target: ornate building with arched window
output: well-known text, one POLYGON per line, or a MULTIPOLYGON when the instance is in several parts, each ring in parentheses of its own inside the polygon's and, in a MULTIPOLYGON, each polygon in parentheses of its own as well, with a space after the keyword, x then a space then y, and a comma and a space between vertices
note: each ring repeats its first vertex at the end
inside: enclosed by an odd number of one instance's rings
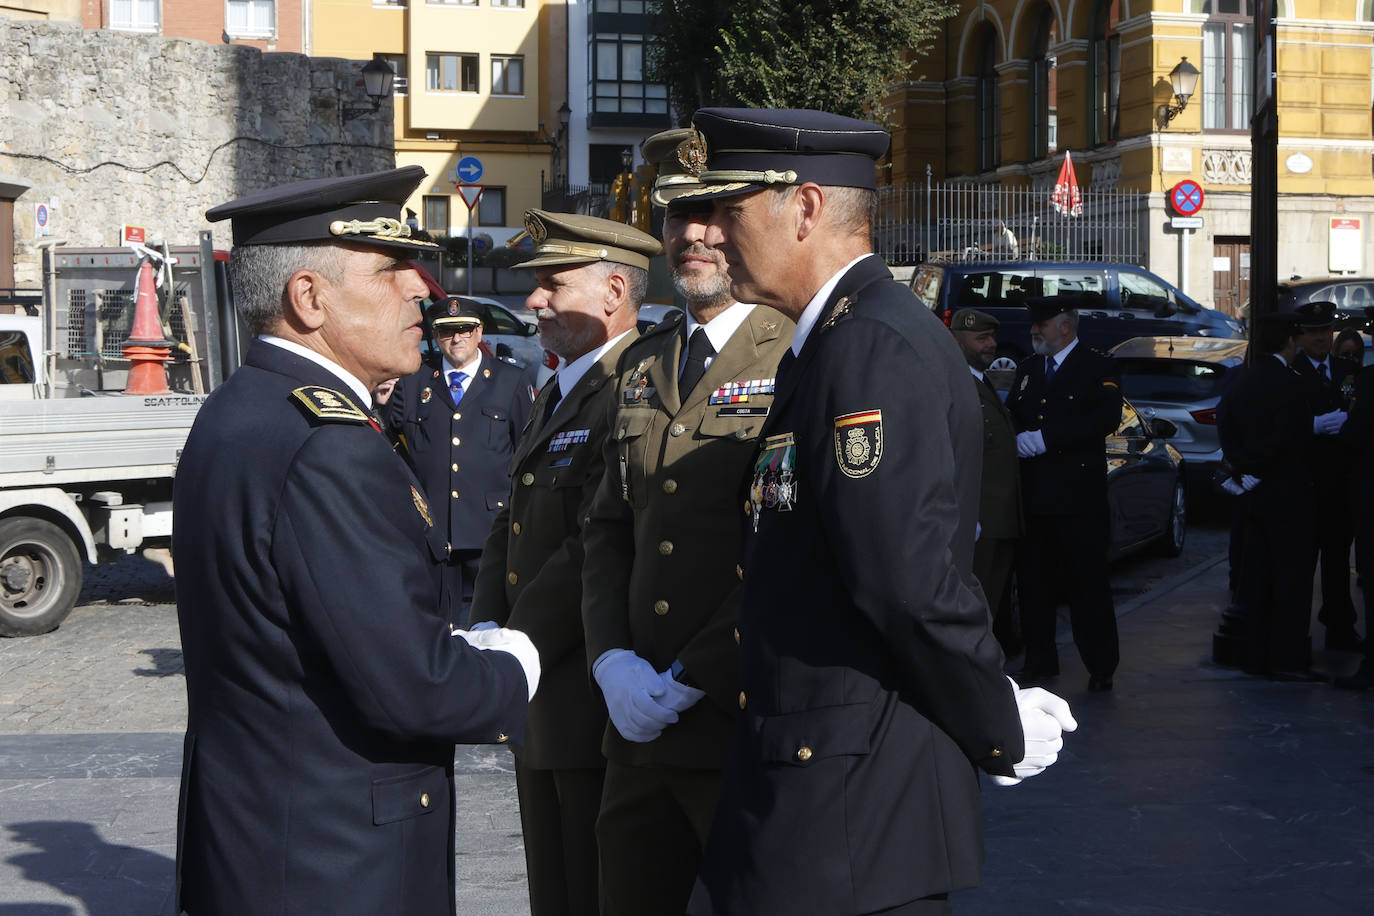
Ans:
MULTIPOLYGON (((890 97, 894 129, 891 183, 919 183, 961 180, 980 186, 1028 187, 1050 192, 1066 151, 1071 151, 1082 187, 1140 192, 1138 261, 1184 289, 1201 303, 1232 310, 1248 297, 1255 4, 1266 0, 964 0, 931 54, 920 59, 890 97), (1202 228, 1183 232, 1172 228, 1168 191, 1184 179, 1196 180, 1205 191, 1202 228), (1181 112, 1167 119, 1164 112, 1176 101, 1169 74, 1184 58, 1200 72, 1196 90, 1181 112)), ((1374 276, 1374 0, 1268 0, 1276 11, 1277 57, 1279 273, 1318 276, 1341 270, 1374 276), (1355 223, 1360 234, 1358 248, 1349 244, 1355 223), (1338 227, 1342 244, 1332 245, 1338 227)))

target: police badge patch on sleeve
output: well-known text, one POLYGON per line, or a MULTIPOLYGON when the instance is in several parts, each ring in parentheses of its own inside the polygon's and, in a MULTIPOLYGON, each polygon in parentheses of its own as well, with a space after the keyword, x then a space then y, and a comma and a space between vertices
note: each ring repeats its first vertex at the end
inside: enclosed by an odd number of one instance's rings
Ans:
POLYGON ((847 476, 854 478, 866 477, 876 469, 882 457, 883 441, 882 419, 881 410, 869 410, 835 417, 835 451, 838 467, 847 476))

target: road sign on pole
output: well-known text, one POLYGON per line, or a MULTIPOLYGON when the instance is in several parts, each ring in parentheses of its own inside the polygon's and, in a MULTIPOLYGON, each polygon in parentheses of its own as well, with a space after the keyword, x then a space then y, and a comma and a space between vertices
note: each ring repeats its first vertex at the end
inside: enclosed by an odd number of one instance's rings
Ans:
POLYGON ((470 212, 476 208, 484 189, 484 185, 460 183, 456 186, 459 194, 470 212))
MULTIPOLYGON (((467 295, 472 296, 473 248, 473 222, 474 214, 484 189, 482 185, 459 183, 457 189, 469 212, 467 238, 467 295)), ((476 162, 475 157, 466 157, 463 162, 470 160, 476 162)), ((480 176, 481 170, 479 162, 477 171, 480 176)), ((460 161, 459 169, 460 175, 463 169, 460 161)))
POLYGON ((484 166, 476 156, 465 156, 457 163, 456 172, 459 184, 470 184, 478 182, 484 173, 484 166))
POLYGON ((1202 208, 1204 197, 1203 189, 1195 180, 1185 179, 1174 186, 1169 195, 1169 202, 1176 214, 1184 217, 1195 216, 1202 208))

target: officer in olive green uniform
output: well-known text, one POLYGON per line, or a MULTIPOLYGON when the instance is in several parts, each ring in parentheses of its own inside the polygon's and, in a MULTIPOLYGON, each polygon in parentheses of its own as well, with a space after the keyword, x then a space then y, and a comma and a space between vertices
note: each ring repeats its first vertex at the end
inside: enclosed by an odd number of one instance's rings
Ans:
POLYGON ((600 694, 588 679, 581 618, 582 524, 602 475, 602 444, 607 436, 612 373, 625 348, 636 338, 637 311, 646 285, 649 258, 662 250, 657 240, 631 227, 598 218, 531 210, 525 223, 535 242, 536 258, 519 266, 533 268, 539 285, 526 302, 539 318, 541 342, 567 363, 540 393, 511 465, 512 491, 507 507, 498 514, 483 552, 472 605, 473 630, 521 621, 540 654, 545 688, 531 705, 524 741, 514 752, 533 916, 596 914, 599 908, 595 825, 605 764, 599 747, 607 716, 600 694))
POLYGON ((605 916, 683 913, 713 816, 732 722, 738 710, 738 648, 734 633, 738 603, 741 530, 737 490, 754 456, 756 437, 772 401, 776 366, 791 341, 794 323, 771 308, 736 302, 730 295, 724 257, 701 243, 712 204, 689 204, 676 196, 699 182, 683 174, 675 153, 690 131, 673 129, 653 136, 643 146, 645 159, 660 166, 653 202, 665 207, 664 240, 676 288, 687 301, 688 313, 676 312, 627 348, 620 364, 605 451, 605 473, 584 532, 583 605, 588 657, 611 710, 603 747, 608 763, 598 832, 605 916), (633 700, 654 701, 668 725, 639 720, 633 700))
POLYGON ((1009 586, 1018 542, 1024 531, 1015 426, 1010 414, 986 373, 996 356, 998 320, 991 315, 972 309, 961 309, 951 316, 950 327, 975 379, 983 418, 983 457, 978 518, 978 537, 974 546, 973 571, 983 589, 993 616, 993 631, 1008 658, 1018 655, 1022 649, 1019 625, 1009 599, 1009 586))

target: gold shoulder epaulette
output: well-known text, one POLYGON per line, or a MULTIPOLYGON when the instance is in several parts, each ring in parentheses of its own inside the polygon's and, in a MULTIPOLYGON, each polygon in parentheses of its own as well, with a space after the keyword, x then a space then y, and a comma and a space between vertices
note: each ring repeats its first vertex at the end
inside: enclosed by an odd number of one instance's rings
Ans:
POLYGON ((335 390, 320 386, 304 386, 291 391, 291 398, 303 412, 312 418, 330 422, 352 423, 365 425, 369 423, 369 417, 352 403, 346 396, 335 390))

